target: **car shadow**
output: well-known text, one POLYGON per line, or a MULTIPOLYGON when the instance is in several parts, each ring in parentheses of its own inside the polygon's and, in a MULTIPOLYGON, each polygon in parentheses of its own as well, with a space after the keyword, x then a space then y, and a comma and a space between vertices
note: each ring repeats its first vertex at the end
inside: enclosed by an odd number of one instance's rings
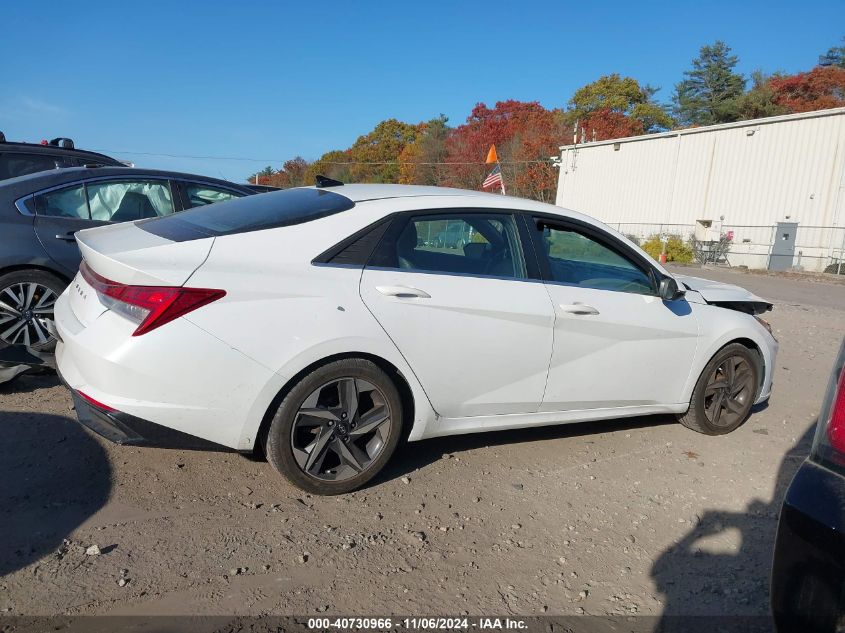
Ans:
POLYGON ((57 550, 74 529, 99 510, 107 501, 111 487, 111 467, 104 449, 74 420, 62 416, 25 412, 0 411, 0 536, 0 577, 25 567, 57 550))
MULTIPOLYGON (((760 625, 765 630, 772 630, 769 618, 769 584, 772 555, 781 505, 791 480, 810 451, 815 430, 814 422, 781 459, 771 500, 753 499, 743 511, 707 510, 683 537, 660 554, 654 561, 650 574, 657 588, 664 596, 663 622, 660 630, 674 630, 684 621, 689 631, 690 615, 729 616, 733 614, 748 614, 750 618, 734 618, 724 623, 729 631, 742 630, 748 633, 748 624, 760 625), (725 546, 730 542, 737 542, 738 537, 738 547, 725 546)), ((712 627, 714 623, 711 619, 701 619, 702 626, 712 627)))
POLYGON ((35 370, 30 370, 23 373, 6 382, 0 383, 0 395, 27 393, 56 386, 60 384, 60 379, 54 370, 50 369, 39 369, 35 370))
POLYGON ((640 428, 672 424, 677 424, 677 418, 671 415, 651 415, 598 421, 571 423, 507 430, 494 430, 483 432, 434 438, 411 443, 403 442, 381 472, 368 483, 365 488, 380 485, 390 480, 400 478, 441 459, 444 454, 454 454, 490 446, 511 445, 521 443, 574 437, 640 428))

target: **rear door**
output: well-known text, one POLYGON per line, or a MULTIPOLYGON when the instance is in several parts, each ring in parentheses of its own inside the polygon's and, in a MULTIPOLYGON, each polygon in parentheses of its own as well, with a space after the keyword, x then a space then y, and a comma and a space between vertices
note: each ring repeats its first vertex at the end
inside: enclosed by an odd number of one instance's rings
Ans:
POLYGON ((69 277, 75 274, 81 259, 73 234, 77 231, 105 223, 91 221, 84 182, 48 191, 34 196, 35 211, 36 215, 34 225, 37 237, 50 258, 64 270, 69 277))
POLYGON ((512 214, 497 212, 459 211, 451 212, 400 216, 391 226, 361 276, 361 297, 407 360, 439 414, 447 418, 533 412, 538 409, 543 395, 552 345, 553 312, 548 295, 536 278, 536 261, 526 261, 522 251, 518 225, 512 214), (459 237, 448 244, 438 238, 447 228, 459 237))
POLYGON ((173 197, 168 179, 122 179, 91 181, 75 184, 34 195, 36 216, 35 229, 38 238, 50 257, 71 276, 77 271, 81 258, 74 235, 77 231, 114 222, 131 221, 174 213, 173 197))
POLYGON ((556 220, 535 218, 529 222, 548 290, 556 312, 553 356, 542 411, 558 411, 677 404, 688 376, 698 341, 698 324, 686 300, 664 301, 657 295, 657 279, 653 268, 624 243, 596 227, 556 220))

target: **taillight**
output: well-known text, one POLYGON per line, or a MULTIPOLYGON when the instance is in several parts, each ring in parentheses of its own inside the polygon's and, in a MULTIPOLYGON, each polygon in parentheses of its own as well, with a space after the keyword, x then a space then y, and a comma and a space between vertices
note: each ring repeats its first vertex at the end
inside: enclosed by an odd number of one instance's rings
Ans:
POLYGON ((819 420, 811 455, 812 459, 838 469, 845 469, 845 341, 844 339, 825 393, 825 398, 819 416, 819 420))
POLYGON ((112 281, 96 273, 83 261, 79 269, 84 279, 97 293, 102 304, 139 325, 132 336, 139 336, 159 327, 188 313, 225 296, 226 291, 216 289, 156 286, 141 286, 127 285, 112 281))
POLYGON ((830 416, 830 421, 828 424, 827 435, 831 448, 840 453, 845 457, 845 368, 840 373, 835 395, 833 398, 830 416))

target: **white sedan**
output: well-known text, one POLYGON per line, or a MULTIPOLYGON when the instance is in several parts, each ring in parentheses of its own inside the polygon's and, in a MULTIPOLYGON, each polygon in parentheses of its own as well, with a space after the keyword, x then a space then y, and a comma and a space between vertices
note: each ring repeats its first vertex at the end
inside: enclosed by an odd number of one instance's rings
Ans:
POLYGON ((693 430, 716 436, 734 430, 747 418, 753 405, 769 398, 777 345, 766 322, 758 317, 772 305, 738 287, 672 276, 625 237, 587 216, 545 204, 497 195, 432 187, 330 184, 321 188, 298 188, 216 204, 165 217, 91 229, 76 233, 85 263, 55 307, 58 369, 74 395, 81 423, 118 443, 163 446, 221 445, 242 452, 263 451, 273 466, 298 487, 320 494, 342 493, 360 487, 385 466, 400 440, 671 412, 693 430))

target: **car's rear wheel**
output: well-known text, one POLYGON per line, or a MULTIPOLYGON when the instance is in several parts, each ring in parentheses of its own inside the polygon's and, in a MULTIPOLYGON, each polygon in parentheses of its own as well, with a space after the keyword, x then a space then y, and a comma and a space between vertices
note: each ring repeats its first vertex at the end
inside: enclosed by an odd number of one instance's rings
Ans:
POLYGON ((694 389, 688 411, 679 417, 679 421, 690 429, 709 435, 720 435, 728 433, 736 429, 747 419, 756 396, 759 383, 758 364, 751 350, 739 343, 733 343, 722 348, 707 365, 701 375, 694 389))
POLYGON ((293 484, 309 492, 326 495, 345 493, 360 487, 380 471, 394 452, 402 432, 402 403, 398 390, 388 375, 372 362, 362 359, 344 359, 320 366, 302 378, 284 397, 275 414, 264 440, 264 449, 269 462, 293 484))
POLYGON ((67 285, 63 280, 45 271, 29 269, 13 271, 0 276, 0 341, 13 345, 23 345, 39 351, 51 352, 55 347, 55 341, 49 331, 48 326, 52 326, 54 319, 54 304, 67 285))

